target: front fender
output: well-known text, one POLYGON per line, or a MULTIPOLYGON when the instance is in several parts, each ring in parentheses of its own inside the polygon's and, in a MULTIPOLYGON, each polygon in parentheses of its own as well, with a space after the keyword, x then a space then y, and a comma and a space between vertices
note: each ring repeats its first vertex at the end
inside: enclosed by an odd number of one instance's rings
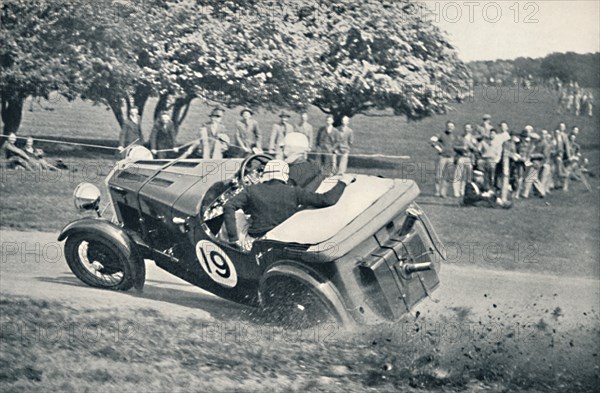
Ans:
POLYGON ((115 241, 126 253, 129 257, 127 259, 131 269, 133 282, 136 289, 142 291, 145 279, 145 266, 143 258, 141 257, 137 246, 130 236, 119 226, 106 220, 91 218, 83 218, 72 222, 65 226, 58 237, 58 241, 62 241, 73 234, 83 232, 89 234, 91 233, 115 241))
POLYGON ((263 297, 262 295, 265 289, 268 280, 278 277, 283 277, 295 279, 313 290, 322 300, 328 304, 330 309, 335 312, 337 320, 345 325, 353 322, 350 318, 338 291, 329 281, 324 278, 317 272, 307 266, 294 261, 281 261, 268 268, 261 278, 259 286, 259 290, 261 301, 263 297))

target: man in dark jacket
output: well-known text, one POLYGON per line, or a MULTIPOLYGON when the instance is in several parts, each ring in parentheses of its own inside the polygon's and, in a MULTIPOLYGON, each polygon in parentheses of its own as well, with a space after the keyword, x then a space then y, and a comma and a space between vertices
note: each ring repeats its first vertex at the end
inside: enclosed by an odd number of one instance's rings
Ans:
POLYGON ((331 114, 326 117, 327 125, 320 128, 317 133, 316 140, 316 149, 320 159, 323 171, 328 174, 333 174, 337 172, 337 165, 335 152, 339 142, 339 131, 334 126, 334 118, 331 114))
POLYGON ((139 123, 138 110, 135 108, 131 108, 129 112, 128 118, 123 120, 122 128, 120 133, 118 150, 121 152, 127 147, 135 142, 137 144, 143 144, 143 140, 141 130, 139 123))
POLYGON ((164 111, 154 124, 150 138, 150 147, 153 154, 160 159, 168 158, 167 156, 168 152, 158 150, 162 150, 173 149, 175 145, 176 134, 174 125, 167 111, 164 111))
POLYGON ((255 152, 262 152, 262 134, 257 121, 252 117, 254 113, 250 108, 245 108, 240 112, 241 118, 236 124, 236 141, 237 145, 242 151, 242 156, 253 154, 255 152))
POLYGON ((246 250, 250 249, 239 236, 237 228, 235 212, 240 209, 251 216, 251 223, 248 229, 248 235, 254 239, 262 237, 272 229, 282 223, 301 209, 299 206, 321 208, 334 205, 340 198, 346 186, 355 180, 352 176, 346 175, 329 191, 323 194, 308 192, 301 188, 292 186, 287 184, 289 176, 289 165, 282 160, 271 160, 266 165, 261 179, 262 183, 251 186, 247 188, 226 203, 224 207, 224 222, 230 240, 246 250))
POLYGON ((473 181, 466 184, 463 200, 463 206, 465 206, 499 208, 508 209, 512 207, 512 202, 497 197, 494 191, 485 188, 484 173, 475 169, 473 176, 473 181))

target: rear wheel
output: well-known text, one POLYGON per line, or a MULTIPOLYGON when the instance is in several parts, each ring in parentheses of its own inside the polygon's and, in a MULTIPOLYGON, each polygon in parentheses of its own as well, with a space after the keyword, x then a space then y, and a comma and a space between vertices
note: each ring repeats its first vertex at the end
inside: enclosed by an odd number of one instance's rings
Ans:
POLYGON ((65 247, 65 256, 68 264, 72 272, 82 281, 91 286, 100 288, 125 291, 131 288, 133 285, 132 273, 129 266, 128 259, 134 257, 116 241, 93 234, 87 234, 79 233, 71 236, 66 240, 65 247))
POLYGON ((281 277, 270 279, 266 284, 262 293, 263 299, 263 311, 268 322, 274 323, 280 325, 298 327, 307 327, 325 323, 341 322, 339 312, 330 304, 320 296, 316 290, 311 288, 307 285, 293 278, 281 277))

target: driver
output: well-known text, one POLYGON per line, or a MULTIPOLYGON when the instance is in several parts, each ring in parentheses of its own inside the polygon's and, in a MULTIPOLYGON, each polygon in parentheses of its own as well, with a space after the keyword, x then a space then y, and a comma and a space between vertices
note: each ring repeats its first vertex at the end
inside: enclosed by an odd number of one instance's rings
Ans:
POLYGON ((301 188, 288 185, 289 173, 290 169, 286 162, 279 160, 270 160, 265 166, 261 179, 261 183, 247 187, 239 194, 227 202, 224 206, 224 222, 230 241, 237 244, 242 249, 249 250, 254 239, 263 237, 266 233, 286 220, 300 210, 300 205, 310 207, 321 208, 333 205, 339 200, 346 186, 356 180, 351 176, 345 174, 331 190, 323 194, 305 191, 301 188), (240 209, 251 216, 251 223, 248 229, 249 239, 240 239, 237 229, 235 212, 240 209))

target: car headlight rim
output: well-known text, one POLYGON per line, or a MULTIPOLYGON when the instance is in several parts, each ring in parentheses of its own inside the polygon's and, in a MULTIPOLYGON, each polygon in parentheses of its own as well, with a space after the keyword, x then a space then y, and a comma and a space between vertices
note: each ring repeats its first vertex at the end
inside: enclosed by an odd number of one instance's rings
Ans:
POLYGON ((80 211, 89 211, 98 209, 101 197, 101 193, 98 187, 91 183, 83 182, 78 185, 75 189, 73 193, 73 199, 75 208, 80 211))

